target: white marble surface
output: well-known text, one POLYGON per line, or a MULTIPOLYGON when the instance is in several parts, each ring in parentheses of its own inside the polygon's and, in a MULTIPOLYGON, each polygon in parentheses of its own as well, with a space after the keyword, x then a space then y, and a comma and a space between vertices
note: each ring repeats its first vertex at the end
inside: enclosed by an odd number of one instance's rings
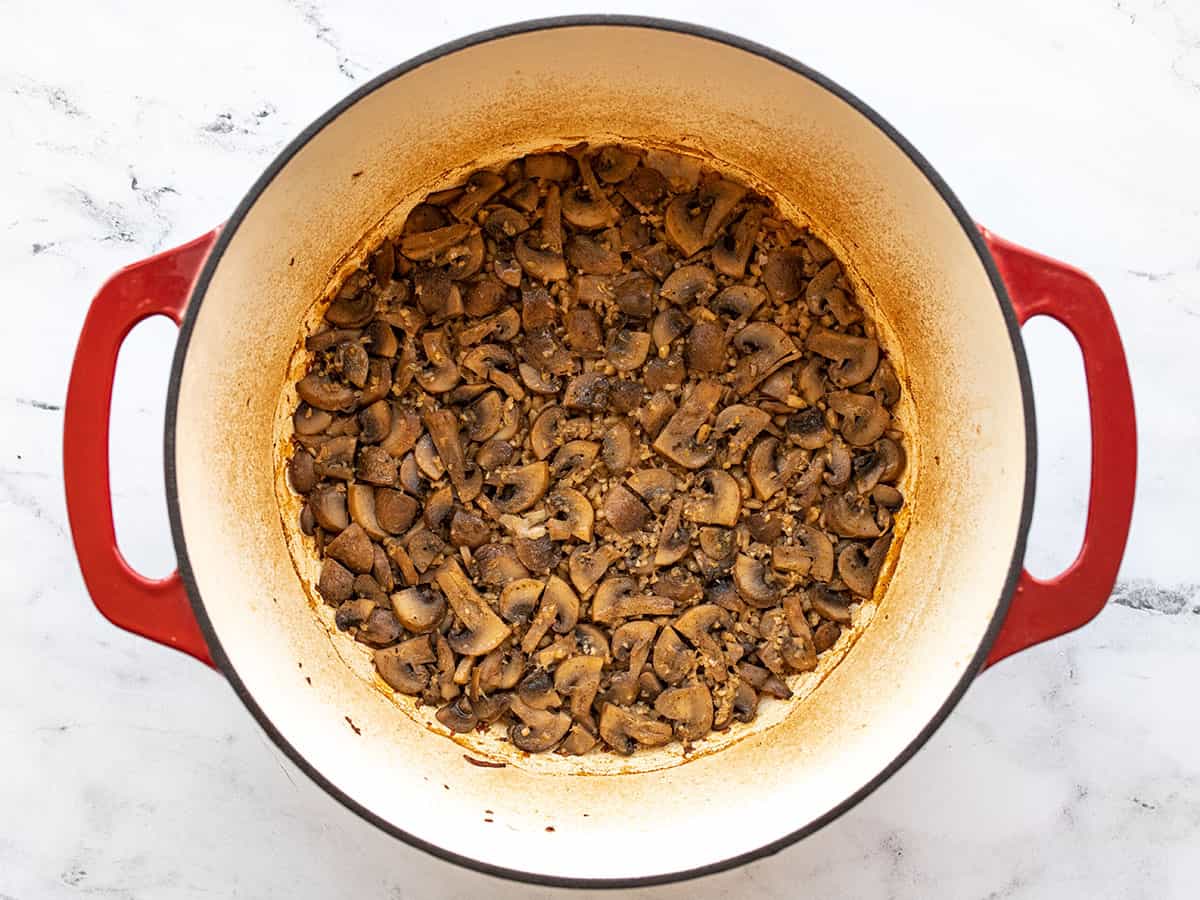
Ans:
MULTIPOLYGON (((60 4, 10 0, 0 5, 0 299, 7 314, 0 381, 0 594, 6 614, 0 637, 0 898, 401 897, 552 896, 459 870, 406 847, 356 819, 301 776, 268 741, 221 678, 184 657, 108 627, 88 602, 69 542, 60 479, 61 412, 70 356, 89 299, 108 272, 220 223, 273 154, 318 113, 366 78, 437 43, 511 19, 587 10, 586 5, 223 0, 188 5, 140 0, 60 4)), ((633 896, 722 897, 1195 897, 1200 876, 1200 580, 1195 523, 1200 487, 1192 472, 1200 437, 1195 358, 1200 343, 1200 9, 1190 0, 1022 0, 1001 4, 856 2, 788 4, 608 2, 606 9, 696 20, 762 41, 813 65, 867 99, 929 156, 975 217, 1003 235, 1084 267, 1107 289, 1129 351, 1140 415, 1141 478, 1131 544, 1112 603, 1089 628, 1014 658, 982 676, 947 724, 905 769, 859 807, 809 840, 736 872, 633 896)), ((1042 465, 1030 564, 1044 575, 1069 560, 1079 540, 1086 489, 1086 417, 1077 354, 1059 330, 1039 324, 1027 330, 1037 381, 1042 465)), ((159 450, 164 389, 174 329, 161 323, 136 334, 121 376, 113 448, 122 540, 132 561, 153 575, 170 569, 159 450)))

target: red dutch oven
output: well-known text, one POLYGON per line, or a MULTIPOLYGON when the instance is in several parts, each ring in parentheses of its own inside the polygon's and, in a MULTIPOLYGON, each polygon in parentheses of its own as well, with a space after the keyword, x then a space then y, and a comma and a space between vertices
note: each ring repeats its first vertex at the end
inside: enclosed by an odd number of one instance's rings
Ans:
POLYGON ((540 883, 613 886, 662 882, 727 868, 785 847, 846 811, 898 769, 933 733, 983 668, 1017 651, 1085 624, 1102 608, 1116 577, 1130 522, 1135 480, 1135 422, 1129 375, 1113 318, 1098 285, 1076 269, 1015 246, 977 227, 930 164, 874 111, 827 78, 767 48, 691 25, 643 19, 592 17, 525 23, 480 34, 431 50, 359 88, 303 131, 267 169, 222 228, 116 273, 100 290, 85 320, 72 372, 65 414, 64 458, 68 513, 83 575, 96 606, 111 622, 216 666, 277 745, 331 795, 382 829, 438 856, 487 872, 540 883), (455 744, 427 715, 377 689, 364 650, 328 627, 311 603, 315 563, 295 527, 296 505, 282 478, 300 335, 338 279, 425 194, 470 171, 546 145, 616 139, 670 146, 711 159, 766 191, 831 244, 845 262, 902 375, 906 396, 899 414, 910 436, 905 531, 889 582, 848 653, 804 684, 792 701, 765 704, 758 722, 713 738, 687 758, 676 747, 633 756, 525 757, 483 734, 455 744), (130 569, 115 545, 108 472, 110 399, 118 348, 134 324, 157 314, 181 325, 169 387, 165 443, 168 504, 179 572, 159 582, 130 569), (1036 447, 1031 388, 1019 325, 1041 314, 1066 324, 1082 349, 1091 417, 1092 469, 1086 536, 1078 558, 1057 578, 1040 581, 1021 569, 1033 498, 1036 447))

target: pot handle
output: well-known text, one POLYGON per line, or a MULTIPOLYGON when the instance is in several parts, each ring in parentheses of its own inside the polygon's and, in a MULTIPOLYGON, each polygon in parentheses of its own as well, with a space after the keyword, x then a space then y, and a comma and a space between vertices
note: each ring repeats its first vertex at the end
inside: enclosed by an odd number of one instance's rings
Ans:
POLYGON ((184 245, 130 265, 110 277, 97 294, 85 319, 72 366, 64 414, 63 460, 67 513, 83 578, 97 609, 114 625, 187 653, 210 666, 214 663, 195 617, 178 571, 161 580, 148 579, 131 568, 118 549, 113 520, 109 467, 109 430, 113 381, 120 346, 133 327, 148 317, 163 314, 179 325, 193 283, 218 233, 216 229, 184 245))
POLYGON ((1036 316, 1048 315, 1068 327, 1082 351, 1088 393, 1092 450, 1090 489, 1085 534, 1078 557, 1058 577, 1042 580, 1022 571, 1008 614, 986 660, 985 667, 1027 647, 1074 630, 1092 620, 1104 606, 1116 580, 1130 526, 1136 477, 1136 431, 1133 395, 1124 352, 1112 312, 1099 286, 1083 272, 1004 240, 981 228, 1021 324, 1036 316))

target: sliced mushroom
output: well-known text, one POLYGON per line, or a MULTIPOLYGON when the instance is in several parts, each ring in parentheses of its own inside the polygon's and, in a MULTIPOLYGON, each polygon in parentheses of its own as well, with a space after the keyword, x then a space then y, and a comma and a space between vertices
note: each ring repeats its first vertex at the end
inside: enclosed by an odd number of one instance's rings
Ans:
POLYGON ((316 485, 318 479, 313 456, 302 448, 297 448, 288 464, 288 479, 293 489, 299 494, 308 494, 316 485))
POLYGON ((380 442, 380 446, 390 455, 396 458, 401 458, 413 448, 422 431, 421 419, 415 413, 408 411, 393 410, 391 427, 387 436, 380 442))
POLYGON ((795 634, 789 624, 794 618, 787 615, 785 609, 773 608, 764 613, 760 620, 759 629, 764 641, 759 646, 759 658, 768 669, 776 675, 782 677, 790 670, 799 672, 810 671, 817 666, 817 655, 811 636, 802 617, 798 620, 805 633, 795 634))
MULTIPOLYGON (((612 279, 610 288, 613 301, 625 315, 638 319, 648 318, 653 311, 657 287, 655 281, 648 275, 641 272, 631 272, 612 279)), ((577 292, 581 301, 583 292, 581 290, 577 292)), ((647 253, 649 248, 644 248, 640 253, 647 253)))
POLYGON ((714 527, 700 528, 699 541, 702 552, 712 561, 719 564, 724 563, 732 564, 737 545, 736 533, 730 529, 714 527))
POLYGON ((601 180, 610 184, 615 184, 623 181, 631 175, 640 161, 638 155, 616 146, 608 146, 600 149, 594 159, 596 173, 601 180))
POLYGON ((733 579, 739 595, 751 605, 760 609, 767 608, 778 602, 782 586, 768 575, 766 567, 763 562, 745 554, 739 554, 733 565, 733 579))
POLYGON ((742 396, 781 366, 798 358, 800 354, 790 337, 778 326, 765 322, 752 322, 740 330, 734 338, 733 343, 741 355, 734 369, 732 379, 735 393, 742 396))
POLYGON ((513 547, 507 544, 491 543, 481 547, 475 552, 474 557, 480 581, 487 587, 498 587, 506 584, 511 580, 529 577, 529 572, 519 560, 513 547))
POLYGON ((515 244, 515 257, 526 274, 545 283, 567 279, 568 275, 566 264, 561 252, 533 245, 528 233, 520 235, 515 244))
POLYGON ((544 462, 535 462, 524 466, 508 467, 499 470, 489 477, 490 481, 501 488, 494 499, 496 507, 506 513, 520 513, 529 509, 545 494, 549 484, 550 474, 548 465, 544 462))
POLYGON ((853 446, 859 447, 868 446, 881 437, 886 429, 890 426, 891 418, 887 410, 872 394, 859 394, 848 391, 836 391, 827 395, 827 401, 830 407, 843 418, 840 429, 843 436, 853 446))
POLYGON ((625 372, 636 370, 645 363, 651 344, 651 336, 645 332, 638 332, 623 328, 612 331, 607 346, 607 358, 618 371, 625 372))
POLYGON ((672 627, 668 625, 663 627, 655 643, 653 651, 653 666, 656 673, 666 684, 677 684, 692 673, 695 669, 695 656, 672 627))
POLYGON ((837 643, 841 633, 841 628, 837 623, 827 620, 822 622, 813 632, 814 647, 818 653, 822 653, 831 648, 837 643))
POLYGON ((740 278, 744 276, 746 266, 753 248, 764 214, 761 207, 751 207, 730 230, 724 238, 716 242, 712 251, 712 263, 719 273, 734 278, 740 278))
POLYGON ((450 390, 459 382, 460 374, 450 350, 445 332, 440 330, 423 333, 421 341, 430 367, 416 373, 415 378, 422 388, 431 393, 443 393, 450 390))
POLYGON ((347 487, 346 499, 350 517, 372 540, 382 540, 388 536, 388 531, 382 527, 377 518, 375 498, 375 489, 366 484, 354 483, 347 487))
POLYGON ((766 301, 766 294, 760 289, 752 286, 741 284, 735 284, 725 288, 712 300, 711 307, 714 313, 731 318, 736 322, 748 320, 766 301))
POLYGON ((510 741, 520 749, 530 753, 547 751, 559 743, 566 734, 572 723, 571 717, 564 712, 554 712, 536 709, 523 702, 519 697, 513 696, 510 701, 510 710, 521 721, 510 726, 508 733, 510 741))
POLYGON ((832 494, 822 505, 822 514, 825 525, 841 536, 852 538, 877 538, 881 532, 869 501, 858 495, 851 493, 832 494))
POLYGON ((426 666, 436 660, 428 635, 422 635, 405 641, 395 646, 374 651, 372 660, 382 680, 395 690, 407 694, 415 695, 421 693, 428 684, 430 673, 426 666))
POLYGON ((711 460, 716 450, 715 443, 707 440, 698 440, 698 433, 713 411, 721 396, 723 389, 719 383, 712 381, 700 381, 693 386, 672 418, 658 435, 653 444, 653 449, 668 459, 686 468, 695 469, 701 468, 711 460))
POLYGON ((569 379, 563 395, 562 403, 568 409, 592 412, 603 412, 609 403, 611 387, 611 379, 600 373, 590 372, 569 379))
POLYGON ((550 152, 544 153, 530 154, 524 158, 523 165, 525 176, 529 178, 553 181, 566 181, 574 176, 576 169, 575 161, 565 153, 550 152))
POLYGON ((562 196, 562 216, 578 229, 591 230, 608 227, 620 220, 620 214, 607 197, 601 188, 586 159, 580 158, 578 163, 582 184, 567 189, 562 196))
POLYGON ((600 459, 610 475, 621 475, 633 464, 634 448, 634 438, 633 431, 628 422, 620 421, 615 423, 605 431, 601 444, 600 459))
POLYGON ((876 540, 868 550, 860 544, 851 543, 842 549, 838 556, 838 574, 852 592, 862 597, 871 598, 873 592, 893 537, 889 534, 876 540))
POLYGON ((490 608, 474 587, 456 561, 450 559, 437 570, 434 577, 463 628, 461 632, 453 632, 448 637, 451 647, 458 653, 473 656, 485 654, 500 644, 510 634, 510 629, 490 608))
POLYGON ((573 539, 586 543, 592 540, 594 521, 594 509, 584 494, 572 488, 562 487, 551 493, 547 499, 547 509, 552 514, 546 525, 550 539, 557 541, 573 539))
POLYGON ((639 165, 627 178, 622 181, 618 189, 621 195, 636 209, 642 213, 650 212, 654 206, 666 193, 668 189, 667 181, 663 174, 655 169, 639 165))
POLYGON ((429 261, 463 241, 472 229, 471 223, 461 222, 430 230, 410 232, 402 236, 400 248, 403 255, 409 259, 416 261, 429 261))
POLYGON ((669 241, 686 257, 693 256, 706 246, 705 227, 708 211, 695 194, 686 194, 677 197, 667 206, 664 216, 664 230, 669 241))
POLYGON ((520 682, 517 689, 517 695, 523 703, 534 709, 544 710, 561 706, 562 700, 555 691, 553 679, 545 668, 537 667, 527 674, 520 682))
POLYGON ((808 598, 811 609, 824 619, 835 622, 843 626, 852 624, 851 602, 844 595, 834 591, 823 585, 818 585, 808 590, 808 598))
POLYGON ((553 478, 561 482, 584 475, 590 468, 599 453, 600 445, 594 441, 574 440, 568 442, 558 449, 550 466, 550 472, 553 478))
POLYGON ((568 566, 571 582, 579 593, 586 594, 603 576, 612 563, 621 557, 620 551, 609 545, 603 544, 598 546, 586 546, 575 549, 569 557, 568 566))
POLYGON ((815 450, 827 445, 832 438, 832 434, 829 430, 824 416, 819 408, 812 406, 789 415, 786 425, 786 431, 789 441, 807 450, 815 450))
POLYGON ((624 485, 619 483, 611 486, 604 498, 601 511, 608 524, 621 534, 627 534, 639 530, 651 517, 650 511, 637 496, 624 485))
POLYGON ((357 522, 353 522, 324 547, 327 556, 342 563, 353 572, 368 573, 373 565, 374 557, 370 539, 362 527, 357 522))
POLYGON ((599 241, 587 235, 573 235, 567 245, 566 253, 568 262, 577 269, 588 274, 611 275, 619 274, 622 269, 621 254, 608 248, 599 241))
POLYGON ((669 510, 660 527, 655 548, 654 565, 660 567, 673 565, 683 558, 690 549, 691 530, 681 522, 683 505, 682 499, 677 499, 671 503, 669 510))
POLYGON ((293 428, 297 434, 307 436, 320 434, 326 430, 333 421, 333 417, 328 411, 316 409, 302 401, 293 415, 293 428))
POLYGON ((605 743, 616 752, 626 755, 632 754, 638 746, 647 747, 659 746, 670 741, 673 733, 671 726, 663 722, 639 715, 629 710, 611 703, 606 703, 601 713, 599 728, 600 734, 605 743))
POLYGON ((753 406, 742 404, 735 404, 725 408, 718 414, 714 423, 713 433, 718 436, 733 432, 726 442, 724 459, 731 465, 741 464, 746 452, 759 434, 771 424, 771 418, 768 413, 753 406))
POLYGON ((720 525, 731 527, 737 524, 742 502, 741 491, 735 479, 727 472, 716 469, 709 469, 700 473, 696 480, 693 494, 685 504, 683 512, 685 518, 698 523, 720 525))
POLYGON ((554 686, 556 691, 569 697, 569 704, 572 717, 581 722, 590 719, 590 710, 599 688, 602 669, 605 661, 601 656, 577 655, 569 658, 560 663, 555 673, 554 686))
POLYGON ((625 576, 614 576, 600 582, 592 601, 591 620, 603 624, 610 624, 619 619, 645 615, 669 615, 674 610, 674 603, 668 598, 640 593, 637 582, 633 578, 625 576))
POLYGON ((480 721, 469 698, 464 694, 439 709, 435 715, 438 721, 455 733, 469 733, 475 729, 480 721))
POLYGON ((706 669, 706 677, 710 676, 719 680, 724 680, 724 656, 720 646, 710 632, 717 626, 727 628, 730 623, 729 614, 721 607, 708 603, 692 607, 679 616, 674 623, 675 630, 689 641, 701 654, 700 661, 706 669))
POLYGON ((461 221, 471 221, 481 208, 505 186, 505 179, 497 173, 482 170, 474 173, 469 177, 461 193, 448 207, 449 211, 461 221))
POLYGON ((327 557, 323 561, 317 587, 318 591, 326 603, 336 604, 346 600, 352 595, 354 577, 352 573, 332 558, 327 557))
POLYGON ((638 696, 641 676, 651 653, 653 643, 658 629, 654 622, 647 621, 634 621, 623 624, 612 633, 612 653, 614 661, 627 664, 625 671, 613 675, 606 700, 622 705, 632 703, 638 696))
POLYGON ((685 349, 688 369, 693 372, 708 373, 718 373, 725 369, 727 347, 724 329, 714 322, 702 321, 695 325, 688 336, 685 349))
POLYGON ((878 342, 871 338, 857 337, 815 326, 809 334, 807 341, 808 349, 828 359, 837 361, 837 365, 830 366, 829 377, 838 387, 852 387, 870 378, 878 364, 880 350, 878 342))
POLYGON ((689 265, 677 269, 666 278, 660 290, 660 296, 675 305, 685 307, 703 302, 716 293, 717 287, 715 275, 708 267, 701 265, 689 265))
POLYGON ((771 251, 762 273, 763 282, 774 304, 779 305, 791 302, 801 295, 804 286, 803 257, 803 248, 794 247, 771 251))
POLYGON ((768 435, 757 442, 752 451, 747 468, 747 474, 758 499, 765 501, 784 488, 788 481, 804 468, 807 454, 801 450, 792 450, 788 452, 781 452, 779 439, 768 435))
POLYGON ((357 399, 355 391, 351 388, 326 376, 309 374, 296 384, 297 395, 312 408, 329 411, 347 411, 356 407, 357 399))
POLYGON ((697 740, 707 734, 712 728, 714 711, 712 695, 708 687, 699 681, 687 685, 665 689, 656 699, 654 709, 662 716, 675 722, 675 734, 680 740, 689 741, 697 740))
POLYGON ((483 227, 490 237, 497 241, 509 240, 529 229, 530 225, 528 219, 517 210, 502 206, 495 206, 487 209, 483 227))
MULTIPOLYGON (((793 549, 809 561, 808 573, 815 581, 828 582, 833 578, 834 560, 834 550, 832 541, 825 533, 810 525, 796 524, 792 535, 795 545, 777 546, 772 550, 782 552, 793 549)), ((787 567, 776 564, 776 567, 782 569, 787 567)))

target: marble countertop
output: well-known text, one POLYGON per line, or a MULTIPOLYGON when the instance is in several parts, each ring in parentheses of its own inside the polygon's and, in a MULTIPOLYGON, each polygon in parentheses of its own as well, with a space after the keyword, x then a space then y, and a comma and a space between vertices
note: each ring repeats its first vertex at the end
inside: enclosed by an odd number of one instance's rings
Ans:
MULTIPOLYGON (((87 304, 106 275, 123 265, 190 238, 223 220, 271 157, 311 119, 365 79, 437 43, 511 19, 589 10, 582 4, 406 4, 380 0, 210 0, 202 4, 127 2, 55 4, 11 0, 0 7, 0 289, 8 316, 0 382, 0 592, 7 613, 0 648, 0 898, 355 897, 547 897, 561 892, 504 884, 437 861, 374 830, 314 787, 275 749, 221 678, 181 655, 112 629, 91 607, 70 546, 60 479, 61 412, 71 355, 87 304)), ((1195 521, 1200 485, 1189 470, 1200 440, 1200 403, 1194 368, 1200 332, 1200 7, 1183 0, 1016 0, 1004 4, 845 2, 824 4, 618 3, 604 9, 688 19, 739 33, 801 59, 863 96, 924 152, 976 217, 1000 234, 1084 268, 1106 289, 1127 345, 1139 410, 1141 471, 1133 530, 1119 583, 1108 607, 1088 628, 1010 659, 982 676, 944 727, 899 774, 838 822, 771 858, 698 882, 630 893, 630 897, 836 896, 1016 898, 1194 897, 1200 876, 1200 578, 1195 521)), ((1028 561, 1035 574, 1051 574, 1071 560, 1081 536, 1087 486, 1086 410, 1078 352, 1060 328, 1039 321, 1027 329, 1040 421, 1039 490, 1028 561)), ((149 575, 172 569, 161 474, 161 417, 174 328, 161 321, 138 329, 122 357, 112 439, 120 537, 131 561, 149 575)))

